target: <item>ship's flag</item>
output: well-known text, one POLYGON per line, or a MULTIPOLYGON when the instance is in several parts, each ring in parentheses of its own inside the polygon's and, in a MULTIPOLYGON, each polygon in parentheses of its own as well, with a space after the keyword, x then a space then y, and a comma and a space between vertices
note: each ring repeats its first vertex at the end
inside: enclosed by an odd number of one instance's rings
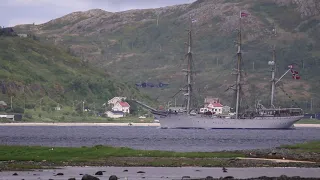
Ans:
POLYGON ((249 15, 249 14, 245 12, 241 12, 240 10, 240 18, 244 17, 248 17, 249 15))
POLYGON ((292 78, 297 80, 301 78, 300 77, 298 71, 296 71, 292 69, 291 68, 292 78))

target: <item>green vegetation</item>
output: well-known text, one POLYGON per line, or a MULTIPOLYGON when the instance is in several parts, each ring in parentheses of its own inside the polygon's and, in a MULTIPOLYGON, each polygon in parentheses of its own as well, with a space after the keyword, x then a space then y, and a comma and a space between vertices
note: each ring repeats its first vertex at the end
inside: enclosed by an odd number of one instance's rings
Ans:
POLYGON ((184 153, 164 151, 154 151, 136 150, 128 148, 122 147, 118 148, 114 147, 103 146, 97 145, 99 146, 89 147, 74 148, 68 147, 52 147, 22 146, 0 146, 0 161, 7 161, 11 160, 22 161, 41 161, 45 160, 48 162, 58 163, 61 162, 89 162, 100 161, 112 157, 156 157, 179 158, 225 158, 244 157, 243 153, 227 152, 188 152, 184 153))
POLYGON ((25 113, 23 117, 23 121, 77 121, 83 120, 88 121, 110 121, 102 118, 93 118, 102 113, 107 109, 102 105, 115 96, 125 96, 129 98, 134 98, 141 99, 147 102, 152 102, 150 98, 142 94, 133 86, 122 82, 112 77, 102 70, 97 68, 92 67, 86 62, 71 55, 66 51, 57 47, 39 42, 31 38, 25 38, 5 36, 0 36, 0 71, 1 89, 0 100, 5 101, 8 106, 0 109, 1 113, 25 113), (91 109, 87 112, 83 112, 83 109, 91 109), (11 99, 12 101, 12 109, 11 106, 11 99), (57 110, 59 107, 61 111, 57 110))
POLYGON ((92 112, 84 112, 86 113, 78 112, 72 109, 72 107, 65 107, 60 111, 49 111, 51 112, 43 111, 38 110, 40 109, 33 110, 35 109, 27 110, 25 111, 25 115, 23 121, 24 122, 41 122, 48 123, 52 122, 61 123, 74 122, 95 123, 130 123, 128 122, 137 123, 149 123, 153 122, 153 118, 150 118, 140 119, 137 117, 133 116, 129 116, 121 118, 116 119, 108 118, 104 116, 98 116, 92 112))
POLYGON ((313 152, 320 153, 320 141, 311 141, 313 142, 308 142, 300 144, 292 145, 285 145, 281 146, 282 148, 291 149, 296 151, 309 152, 313 152))
POLYGON ((270 158, 275 159, 282 158, 294 160, 305 160, 317 162, 316 164, 304 163, 282 163, 242 159, 240 158, 251 157, 251 153, 255 154, 255 150, 249 151, 238 151, 230 152, 226 151, 216 152, 176 152, 164 151, 136 150, 124 147, 112 147, 99 145, 92 147, 50 147, 28 146, 0 146, 0 170, 20 170, 46 168, 53 168, 57 166, 144 166, 171 167, 193 166, 212 167, 263 167, 267 166, 272 167, 277 166, 282 167, 286 166, 299 167, 318 167, 320 148, 320 141, 315 141, 307 143, 295 145, 288 145, 282 146, 277 150, 276 156, 270 155, 270 151, 261 151, 257 150, 257 154, 256 158, 270 158), (281 149, 287 149, 283 152, 281 149))
POLYGON ((303 119, 299 121, 295 124, 320 124, 320 120, 314 119, 303 119))

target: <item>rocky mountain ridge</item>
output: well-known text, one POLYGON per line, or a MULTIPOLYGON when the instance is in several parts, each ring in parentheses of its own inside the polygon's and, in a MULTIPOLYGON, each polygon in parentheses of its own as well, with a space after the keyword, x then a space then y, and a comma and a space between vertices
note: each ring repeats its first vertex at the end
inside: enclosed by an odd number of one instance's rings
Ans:
MULTIPOLYGON (((243 49, 244 67, 248 74, 247 80, 251 83, 247 89, 246 93, 251 94, 252 101, 257 98, 267 102, 268 96, 265 92, 269 87, 269 75, 267 61, 271 59, 271 50, 273 45, 277 43, 278 76, 285 71, 288 64, 295 63, 303 78, 299 81, 292 81, 291 76, 286 77, 282 86, 288 91, 287 93, 297 101, 304 102, 312 96, 316 96, 316 87, 319 83, 316 76, 318 63, 320 55, 320 40, 318 36, 320 23, 320 2, 316 0, 244 0, 240 1, 222 0, 199 0, 194 3, 154 9, 131 10, 122 12, 111 13, 99 9, 82 12, 75 12, 44 24, 38 25, 21 25, 14 28, 21 32, 33 32, 43 40, 64 46, 71 52, 94 65, 99 66, 133 84, 142 81, 165 81, 171 83, 171 89, 162 89, 144 90, 149 94, 162 94, 159 98, 165 101, 181 86, 184 76, 181 70, 185 64, 183 60, 185 49, 183 43, 187 38, 185 30, 189 27, 187 18, 191 17, 197 21, 193 24, 194 36, 194 55, 196 66, 199 70, 196 79, 198 89, 203 96, 215 94, 223 99, 227 103, 231 103, 230 94, 223 91, 234 83, 234 77, 230 75, 234 62, 236 51, 234 44, 239 21, 239 11, 249 12, 249 17, 243 19, 243 49), (278 33, 276 37, 272 36, 274 24, 278 33)), ((292 103, 283 92, 278 89, 277 94, 282 103, 292 103)))

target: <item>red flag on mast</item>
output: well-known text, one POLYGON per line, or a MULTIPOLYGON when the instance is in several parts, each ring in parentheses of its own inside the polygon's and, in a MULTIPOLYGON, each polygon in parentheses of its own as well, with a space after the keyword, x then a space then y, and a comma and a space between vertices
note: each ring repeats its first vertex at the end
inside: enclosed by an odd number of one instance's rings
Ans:
POLYGON ((292 78, 298 80, 300 79, 300 75, 299 75, 298 71, 296 71, 292 69, 291 68, 292 78))

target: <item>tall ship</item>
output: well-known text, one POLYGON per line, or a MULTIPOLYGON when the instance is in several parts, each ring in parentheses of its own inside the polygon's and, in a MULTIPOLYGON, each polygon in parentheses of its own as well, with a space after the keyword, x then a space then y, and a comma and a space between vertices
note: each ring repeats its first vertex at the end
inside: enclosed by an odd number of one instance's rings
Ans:
MULTIPOLYGON (((242 43, 241 30, 241 17, 249 15, 240 11, 237 47, 237 62, 234 74, 236 75, 236 84, 232 87, 234 87, 236 97, 235 108, 235 113, 226 115, 218 115, 214 113, 199 113, 199 109, 192 107, 194 78, 193 77, 194 73, 192 49, 192 23, 190 17, 190 28, 188 31, 188 48, 186 56, 187 62, 187 69, 184 70, 187 78, 185 88, 179 90, 184 93, 186 103, 184 111, 175 111, 170 109, 164 110, 158 110, 138 101, 134 101, 150 110, 153 115, 159 120, 161 128, 189 128, 212 129, 289 129, 293 127, 293 124, 303 118, 303 110, 300 108, 276 108, 274 105, 274 93, 276 84, 290 71, 294 74, 293 66, 289 66, 289 69, 278 79, 275 78, 276 63, 275 56, 275 45, 273 49, 273 60, 268 62, 271 67, 271 94, 270 107, 268 108, 259 103, 255 104, 253 110, 241 110, 240 107, 242 79, 243 72, 242 67, 242 51, 241 47, 242 43)), ((293 78, 301 78, 296 76, 293 78)), ((276 33, 275 28, 274 31, 276 33)))

